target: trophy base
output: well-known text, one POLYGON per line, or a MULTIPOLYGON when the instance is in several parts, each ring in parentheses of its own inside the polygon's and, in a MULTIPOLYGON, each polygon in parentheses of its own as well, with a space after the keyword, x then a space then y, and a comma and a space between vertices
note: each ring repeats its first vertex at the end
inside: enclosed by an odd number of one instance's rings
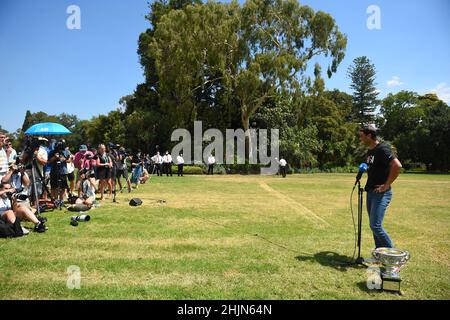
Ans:
POLYGON ((384 291, 392 292, 400 294, 402 294, 401 289, 401 281, 402 281, 400 277, 394 277, 382 274, 381 276, 382 280, 382 285, 381 289, 384 291))

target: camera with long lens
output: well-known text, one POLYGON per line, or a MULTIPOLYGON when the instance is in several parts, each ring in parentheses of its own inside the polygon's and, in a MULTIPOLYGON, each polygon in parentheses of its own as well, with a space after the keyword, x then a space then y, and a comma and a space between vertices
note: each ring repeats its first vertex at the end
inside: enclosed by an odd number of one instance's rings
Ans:
POLYGON ((22 201, 26 201, 28 199, 28 195, 16 192, 15 193, 9 192, 6 193, 6 194, 9 200, 12 201, 18 201, 16 200, 22 201))

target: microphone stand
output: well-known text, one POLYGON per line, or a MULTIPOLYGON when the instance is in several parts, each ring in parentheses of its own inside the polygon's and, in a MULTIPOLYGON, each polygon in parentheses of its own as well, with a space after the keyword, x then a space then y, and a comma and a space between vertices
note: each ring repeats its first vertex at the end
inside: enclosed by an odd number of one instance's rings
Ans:
POLYGON ((364 190, 361 186, 361 184, 359 180, 357 184, 358 190, 358 235, 357 239, 358 255, 354 263, 358 265, 362 265, 364 261, 364 260, 361 256, 361 243, 362 225, 362 221, 363 201, 363 194, 364 190))

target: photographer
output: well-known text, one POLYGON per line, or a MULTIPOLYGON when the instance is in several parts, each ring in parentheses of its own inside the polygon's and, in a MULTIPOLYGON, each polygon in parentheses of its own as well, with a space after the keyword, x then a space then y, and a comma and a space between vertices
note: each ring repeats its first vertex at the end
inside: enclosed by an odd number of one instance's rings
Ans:
POLYGON ((7 174, 1 179, 1 183, 10 185, 14 189, 14 193, 17 193, 26 196, 27 198, 26 200, 18 200, 18 204, 24 203, 26 205, 31 208, 30 204, 28 199, 29 192, 29 186, 31 185, 31 181, 28 175, 25 171, 25 167, 21 163, 19 158, 17 158, 16 162, 11 162, 9 166, 9 170, 7 174))
POLYGON ((92 206, 96 199, 95 197, 96 185, 95 175, 92 171, 84 169, 80 171, 81 187, 81 193, 79 197, 76 201, 75 204, 84 204, 90 206, 92 206))
POLYGON ((50 152, 49 157, 50 158, 49 163, 51 169, 50 174, 50 178, 51 192, 53 197, 63 201, 66 190, 68 190, 67 175, 67 160, 70 155, 66 149, 65 142, 63 139, 55 144, 54 150, 50 152))
POLYGON ((104 144, 100 144, 98 148, 98 153, 96 162, 97 172, 97 179, 101 181, 99 181, 99 187, 101 196, 100 200, 103 200, 104 188, 108 186, 109 188, 108 192, 109 196, 108 198, 112 196, 111 173, 112 163, 111 159, 106 152, 106 148, 104 144))
POLYGON ((131 164, 132 172, 131 183, 135 184, 134 188, 137 189, 140 182, 140 179, 142 176, 144 165, 144 160, 145 162, 144 156, 143 158, 140 150, 132 157, 131 164))
POLYGON ((40 233, 46 232, 47 228, 44 224, 44 220, 42 218, 38 219, 32 212, 29 208, 25 206, 17 205, 17 198, 21 196, 17 194, 15 189, 10 186, 12 185, 0 183, 0 218, 9 223, 14 224, 16 220, 16 217, 31 222, 35 225, 34 231, 40 233))
POLYGON ((128 174, 128 170, 126 162, 126 159, 128 156, 125 151, 124 147, 120 147, 118 153, 116 162, 117 170, 116 172, 117 176, 116 176, 120 191, 121 192, 122 192, 122 188, 121 177, 123 176, 128 186, 128 192, 131 192, 131 183, 128 174))
POLYGON ((110 179, 108 183, 109 188, 111 188, 115 193, 116 189, 117 169, 118 150, 119 146, 111 142, 108 145, 108 146, 106 151, 112 163, 112 167, 110 169, 110 179))
MULTIPOLYGON (((39 199, 47 199, 47 193, 43 190, 46 183, 44 176, 44 166, 46 166, 48 161, 48 153, 45 147, 45 144, 48 140, 44 138, 40 137, 38 138, 29 138, 26 143, 27 143, 24 153, 25 153, 25 157, 23 160, 25 165, 31 165, 34 161, 35 167, 35 172, 30 171, 30 178, 33 179, 33 174, 35 181, 37 194, 39 199)), ((34 195, 34 191, 30 194, 34 195)))

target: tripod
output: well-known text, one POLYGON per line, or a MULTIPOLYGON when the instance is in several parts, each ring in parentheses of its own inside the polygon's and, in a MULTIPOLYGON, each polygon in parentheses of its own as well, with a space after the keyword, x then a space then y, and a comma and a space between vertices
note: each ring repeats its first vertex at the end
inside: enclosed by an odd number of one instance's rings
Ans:
POLYGON ((36 159, 34 156, 31 162, 32 181, 32 185, 34 200, 36 207, 38 217, 41 213, 41 207, 40 209, 39 199, 42 195, 45 190, 49 196, 50 194, 50 197, 53 203, 55 203, 55 200, 48 189, 44 178, 41 173, 39 169, 35 168, 37 167, 36 159), (42 188, 41 194, 38 194, 38 190, 36 184, 36 174, 38 175, 42 188))

